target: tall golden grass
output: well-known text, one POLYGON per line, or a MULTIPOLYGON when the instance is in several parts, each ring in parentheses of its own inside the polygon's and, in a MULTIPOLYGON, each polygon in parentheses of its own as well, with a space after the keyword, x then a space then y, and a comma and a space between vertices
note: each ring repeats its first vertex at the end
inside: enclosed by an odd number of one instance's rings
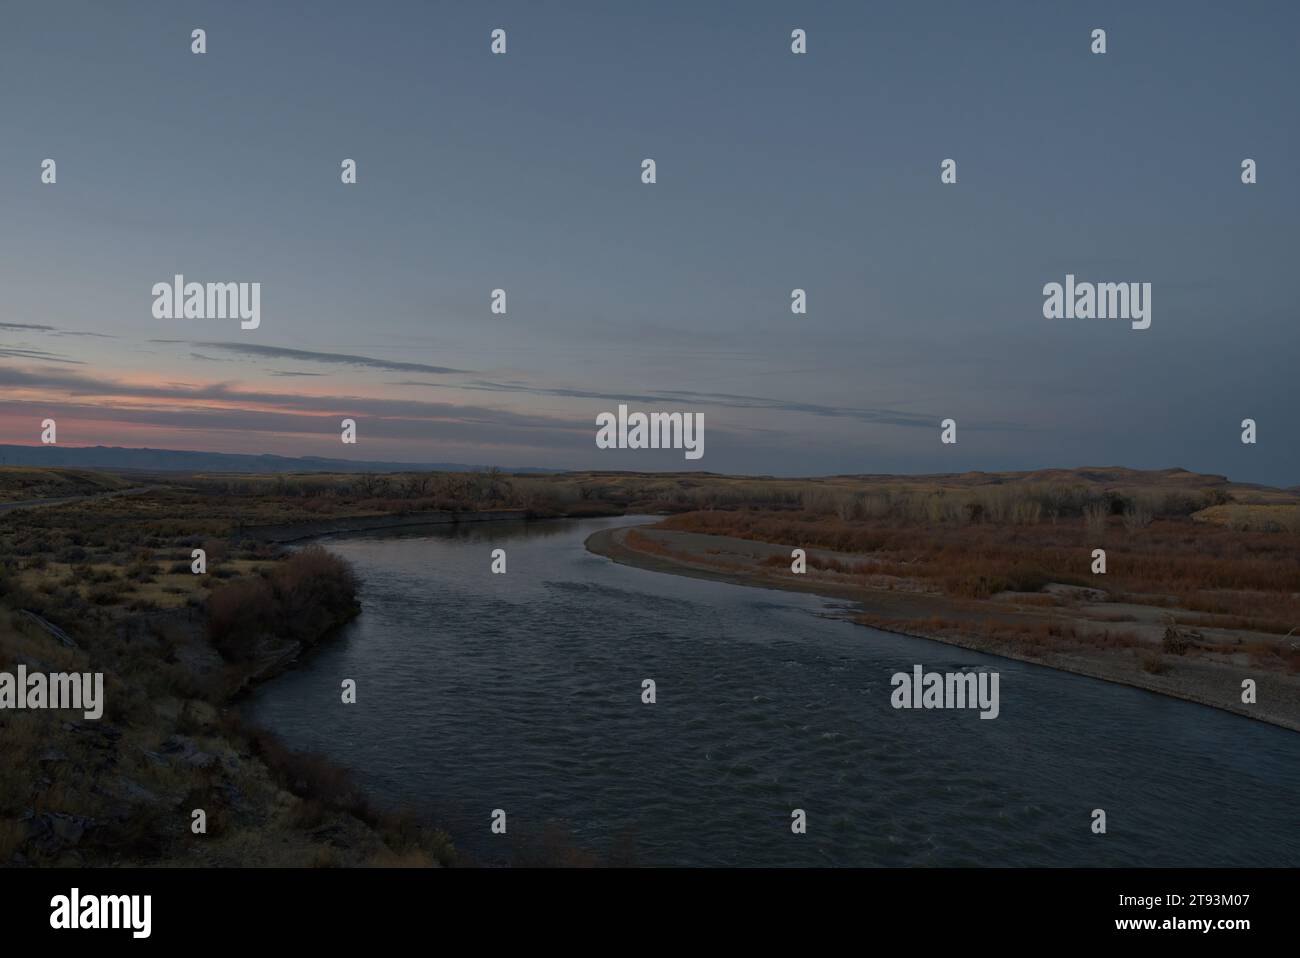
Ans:
MULTIPOLYGON (((1105 588, 1113 597, 1133 596, 1146 603, 1177 605, 1204 613, 1238 617, 1284 634, 1300 624, 1300 536, 1278 532, 1239 532, 1228 527, 1174 518, 1153 519, 1141 525, 1111 516, 1102 527, 1092 517, 1031 524, 1012 521, 923 522, 900 518, 848 521, 811 512, 748 510, 702 511, 670 516, 659 523, 662 528, 824 549, 873 560, 868 571, 905 576, 952 595, 983 598, 1002 591, 1036 591, 1049 582, 1105 588), (1091 574, 1092 549, 1105 548, 1109 556, 1105 577, 1091 574)), ((865 572, 867 567, 846 566, 846 571, 865 572)))

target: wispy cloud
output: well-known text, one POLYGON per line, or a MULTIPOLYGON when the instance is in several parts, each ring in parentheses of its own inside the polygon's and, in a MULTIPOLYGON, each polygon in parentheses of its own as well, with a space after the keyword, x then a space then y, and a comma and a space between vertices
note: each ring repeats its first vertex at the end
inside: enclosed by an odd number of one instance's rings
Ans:
POLYGON ((28 359, 32 359, 47 362, 53 362, 76 365, 87 365, 82 361, 76 360, 39 350, 28 349, 15 347, 0 347, 0 357, 28 359))
POLYGON ((55 327, 44 325, 13 323, 0 323, 0 329, 51 332, 55 332, 55 327))
POLYGON ((150 400, 161 401, 155 412, 190 411, 207 415, 218 411, 247 413, 267 418, 277 414, 318 416, 327 415, 363 415, 390 420, 452 421, 478 426, 487 424, 525 428, 536 426, 584 432, 590 431, 585 418, 580 421, 453 403, 357 396, 323 396, 244 389, 228 382, 193 386, 179 383, 154 384, 125 382, 53 368, 23 369, 0 366, 0 387, 63 392, 66 396, 95 397, 102 411, 117 416, 129 408, 150 407, 150 400))
POLYGON ((93 337, 98 338, 117 338, 107 334, 63 329, 47 325, 37 324, 11 323, 0 323, 0 329, 9 330, 18 330, 32 332, 38 332, 58 336, 93 337))
POLYGON ((256 344, 217 342, 193 342, 181 340, 156 339, 151 342, 166 344, 184 344, 212 350, 218 350, 241 355, 269 359, 286 359, 304 362, 378 369, 395 372, 414 372, 436 374, 467 374, 473 371, 419 363, 394 361, 359 355, 305 350, 256 344))
MULTIPOLYGON (((678 405, 689 404, 738 409, 747 409, 806 414, 820 417, 845 418, 867 423, 936 430, 941 417, 932 414, 912 412, 888 407, 871 408, 839 406, 740 394, 674 390, 649 393, 627 393, 603 392, 563 387, 551 387, 525 383, 503 383, 480 380, 453 386, 447 384, 413 380, 398 380, 389 385, 450 388, 601 401, 605 403, 626 402, 678 405)), ((1021 430, 1027 428, 1017 424, 985 422, 981 424, 972 424, 967 428, 976 429, 1021 430)))

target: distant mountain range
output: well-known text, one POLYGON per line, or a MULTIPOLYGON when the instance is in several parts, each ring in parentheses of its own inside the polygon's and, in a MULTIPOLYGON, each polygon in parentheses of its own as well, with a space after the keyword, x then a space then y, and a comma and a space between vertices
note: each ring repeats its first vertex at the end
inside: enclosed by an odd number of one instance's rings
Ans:
MULTIPOLYGON (((287 457, 271 455, 251 455, 140 448, 105 447, 63 447, 55 445, 27 446, 0 444, 0 465, 48 467, 89 468, 152 471, 262 473, 319 472, 341 473, 435 471, 461 472, 483 470, 487 466, 458 463, 422 463, 348 460, 313 457, 287 457)), ((501 469, 511 473, 553 473, 561 470, 522 467, 501 469)))

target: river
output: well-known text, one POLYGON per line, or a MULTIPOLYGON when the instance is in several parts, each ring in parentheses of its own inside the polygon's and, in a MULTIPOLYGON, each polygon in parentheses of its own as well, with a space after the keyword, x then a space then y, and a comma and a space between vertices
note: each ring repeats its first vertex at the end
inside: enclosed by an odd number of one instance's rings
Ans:
POLYGON ((409 806, 439 822, 470 861, 480 864, 543 861, 544 847, 570 843, 602 861, 659 866, 1300 866, 1300 737, 1297 733, 1152 693, 855 625, 843 619, 844 604, 822 598, 674 576, 619 565, 585 551, 583 540, 596 529, 651 520, 618 518, 472 524, 330 538, 324 544, 353 563, 362 581, 362 614, 300 667, 261 686, 244 711, 297 748, 318 751, 355 770, 359 783, 380 805, 409 806), (894 710, 890 677, 917 664, 935 672, 990 670, 1000 673, 1000 715, 983 721, 975 710, 894 710), (506 550, 507 574, 491 574, 491 550, 506 550), (357 682, 357 704, 341 703, 342 680, 357 682), (491 832, 493 809, 506 811, 506 835, 491 832), (793 809, 806 812, 807 834, 791 832, 793 809), (1092 833, 1093 809, 1105 810, 1107 833, 1092 833), (642 704, 642 680, 656 682, 656 703, 642 704))

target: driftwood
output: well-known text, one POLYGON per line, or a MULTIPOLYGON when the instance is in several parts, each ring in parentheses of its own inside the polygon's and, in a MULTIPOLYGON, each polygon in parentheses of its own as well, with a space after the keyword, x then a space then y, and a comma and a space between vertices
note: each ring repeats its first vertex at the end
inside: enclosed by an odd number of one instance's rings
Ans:
POLYGON ((1191 648, 1203 648, 1207 647, 1202 633, 1192 629, 1179 629, 1174 618, 1166 613, 1166 626, 1162 641, 1162 648, 1164 652, 1176 655, 1183 655, 1191 648))

